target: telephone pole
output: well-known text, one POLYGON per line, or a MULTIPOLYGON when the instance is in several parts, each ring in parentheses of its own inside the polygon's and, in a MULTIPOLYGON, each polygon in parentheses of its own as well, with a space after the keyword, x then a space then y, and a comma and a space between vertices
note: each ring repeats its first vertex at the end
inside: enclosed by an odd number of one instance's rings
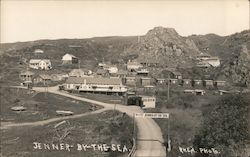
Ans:
POLYGON ((167 100, 171 99, 170 98, 170 74, 168 72, 168 82, 167 95, 167 100))
POLYGON ((78 63, 78 68, 80 71, 80 62, 81 62, 79 58, 78 63))

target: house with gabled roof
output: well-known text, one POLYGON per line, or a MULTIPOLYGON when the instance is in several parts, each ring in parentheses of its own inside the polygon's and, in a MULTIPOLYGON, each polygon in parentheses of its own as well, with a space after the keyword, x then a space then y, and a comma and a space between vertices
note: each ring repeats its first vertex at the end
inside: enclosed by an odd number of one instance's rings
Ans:
POLYGON ((72 69, 69 73, 69 77, 82 77, 86 76, 84 70, 82 69, 72 69))
POLYGON ((33 80, 33 76, 34 78, 35 73, 32 72, 27 70, 28 71, 24 71, 19 74, 19 78, 23 81, 27 81, 32 82, 33 80))
POLYGON ((98 69, 97 68, 96 75, 101 76, 109 76, 109 74, 108 70, 102 69, 98 69))
POLYGON ((64 64, 77 64, 79 61, 77 57, 71 54, 67 54, 69 53, 65 54, 62 58, 63 65, 64 64))
POLYGON ((132 86, 136 85, 136 77, 132 76, 128 76, 126 77, 125 78, 125 84, 128 85, 134 85, 132 86))
POLYGON ((140 63, 135 61, 130 61, 130 59, 127 63, 127 70, 130 71, 136 71, 138 69, 143 67, 140 63))
POLYGON ((35 69, 48 70, 52 69, 51 61, 48 59, 31 59, 29 62, 29 67, 33 69, 35 69))
POLYGON ((34 85, 35 84, 42 83, 45 85, 45 84, 50 82, 52 80, 51 75, 47 74, 40 74, 36 76, 35 76, 33 80, 34 85))

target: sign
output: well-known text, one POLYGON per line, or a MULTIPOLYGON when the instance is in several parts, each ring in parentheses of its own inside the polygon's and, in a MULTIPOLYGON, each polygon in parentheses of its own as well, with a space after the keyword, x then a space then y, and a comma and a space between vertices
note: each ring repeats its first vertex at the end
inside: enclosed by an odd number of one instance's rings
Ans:
POLYGON ((180 147, 179 145, 179 150, 182 154, 187 153, 193 154, 197 153, 208 154, 220 154, 220 152, 214 148, 209 148, 211 149, 205 148, 200 148, 196 149, 191 146, 189 147, 180 147))
POLYGON ((169 118, 169 113, 135 113, 135 117, 142 118, 169 118))
POLYGON ((124 153, 125 152, 129 152, 130 150, 126 145, 112 144, 104 144, 106 143, 100 144, 83 144, 77 143, 77 144, 59 143, 47 143, 33 142, 33 149, 38 150, 47 150, 47 151, 51 150, 56 151, 54 150, 61 151, 69 151, 69 152, 73 150, 82 151, 86 151, 90 150, 95 151, 105 152, 109 151, 109 150, 114 152, 116 151, 124 153))

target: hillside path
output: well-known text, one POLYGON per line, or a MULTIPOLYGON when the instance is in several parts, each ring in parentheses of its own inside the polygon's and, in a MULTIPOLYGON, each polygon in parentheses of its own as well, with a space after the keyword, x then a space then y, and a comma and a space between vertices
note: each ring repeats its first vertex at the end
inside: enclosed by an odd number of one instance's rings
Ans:
MULTIPOLYGON (((162 143, 164 142, 162 135, 161 129, 160 128, 153 119, 149 118, 135 118, 135 121, 138 129, 137 134, 137 147, 136 151, 134 155, 136 157, 166 157, 165 147, 164 147, 162 143)), ((61 120, 72 118, 76 118, 89 115, 92 114, 100 113, 106 110, 112 110, 114 109, 121 112, 124 112, 132 118, 133 118, 135 113, 143 113, 143 111, 140 107, 136 106, 126 106, 119 104, 114 104, 106 103, 81 97, 67 93, 68 92, 59 91, 57 86, 53 87, 33 87, 33 90, 37 92, 47 92, 67 97, 77 100, 99 105, 105 107, 102 109, 91 112, 76 115, 65 117, 58 117, 61 119, 55 118, 49 119, 44 121, 32 122, 30 123, 35 123, 31 125, 42 125, 56 121, 61 120)), ((14 124, 17 125, 22 126, 29 125, 29 123, 22 123, 18 124, 14 124)), ((4 126, 6 127, 11 127, 11 124, 7 125, 4 126)))

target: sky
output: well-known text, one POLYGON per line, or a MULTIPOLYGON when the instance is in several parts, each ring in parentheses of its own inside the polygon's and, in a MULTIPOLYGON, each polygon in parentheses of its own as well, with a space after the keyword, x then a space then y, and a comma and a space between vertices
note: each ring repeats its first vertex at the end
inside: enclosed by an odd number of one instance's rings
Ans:
POLYGON ((0 42, 5 43, 21 41, 30 41, 42 39, 77 38, 85 38, 105 36, 119 36, 142 35, 146 34, 148 30, 152 29, 157 26, 175 28, 178 33, 183 36, 187 36, 193 34, 204 34, 213 33, 224 36, 232 34, 244 30, 249 29, 249 0, 96 0, 92 1, 88 0, 23 0, 1 0, 1 5, 0 42))

